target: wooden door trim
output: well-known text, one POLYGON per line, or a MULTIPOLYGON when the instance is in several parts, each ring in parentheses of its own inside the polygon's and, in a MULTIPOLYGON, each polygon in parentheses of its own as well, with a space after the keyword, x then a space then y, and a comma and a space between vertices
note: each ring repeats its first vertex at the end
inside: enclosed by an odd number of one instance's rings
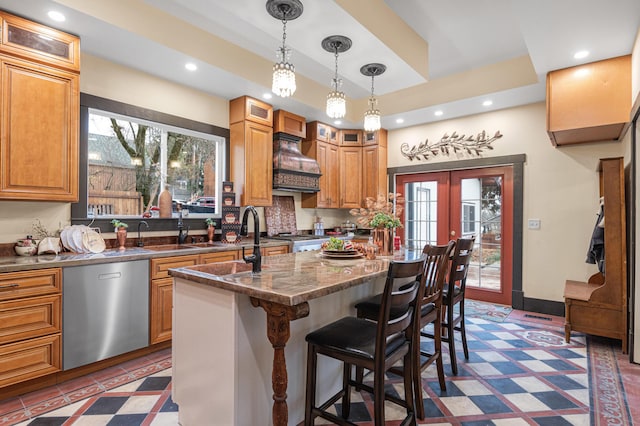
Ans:
MULTIPOLYGON (((443 171, 447 171, 498 166, 513 166, 513 222, 512 231, 513 238, 512 253, 513 257, 512 266, 512 307, 516 309, 524 309, 525 301, 522 284, 523 234, 523 200, 524 178, 524 164, 526 160, 526 154, 515 154, 506 156, 448 161, 433 163, 414 164, 407 166, 387 168, 390 190, 396 191, 395 181, 400 175, 443 171)), ((535 303, 537 299, 528 299, 527 304, 535 303)))

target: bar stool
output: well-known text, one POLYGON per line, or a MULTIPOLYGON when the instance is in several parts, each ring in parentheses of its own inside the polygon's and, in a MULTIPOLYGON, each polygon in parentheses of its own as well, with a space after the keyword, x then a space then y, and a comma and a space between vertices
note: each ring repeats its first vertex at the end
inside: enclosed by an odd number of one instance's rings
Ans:
POLYGON ((475 236, 468 238, 461 238, 457 240, 455 249, 452 260, 448 279, 444 286, 443 295, 443 305, 446 312, 444 321, 442 325, 443 330, 446 330, 446 334, 442 336, 442 341, 448 343, 451 366, 454 375, 458 374, 454 331, 460 331, 465 359, 469 359, 464 317, 464 309, 465 291, 467 275, 475 240, 475 236), (455 315, 454 308, 456 304, 459 305, 459 314, 455 315))
POLYGON ((345 317, 308 334, 305 339, 308 343, 306 399, 305 406, 305 426, 313 425, 313 419, 318 416, 339 424, 354 424, 347 420, 350 412, 350 387, 358 384, 351 378, 352 365, 374 371, 374 387, 362 384, 358 386, 374 395, 374 425, 385 425, 384 401, 388 400, 406 408, 407 415, 404 421, 415 424, 414 400, 412 384, 411 369, 406 369, 404 375, 405 400, 384 392, 385 372, 402 359, 405 365, 410 365, 413 330, 412 324, 416 317, 415 310, 421 297, 425 261, 423 256, 416 260, 390 262, 383 293, 381 294, 379 314, 376 322, 354 317, 345 317), (343 362, 343 388, 321 405, 316 406, 316 374, 318 353, 343 362), (325 410, 342 398, 341 418, 325 410))
MULTIPOLYGON (((413 328, 412 345, 411 368, 399 368, 392 367, 391 371, 398 374, 403 374, 411 369, 416 397, 416 413, 419 419, 424 419, 424 407, 422 401, 422 387, 421 372, 435 361, 436 363, 440 387, 443 392, 446 388, 442 356, 440 333, 442 312, 441 308, 444 280, 448 271, 448 262, 455 243, 451 241, 446 245, 426 245, 422 251, 425 257, 425 270, 423 275, 424 289, 420 305, 421 309, 415 313, 419 315, 414 322, 418 325, 413 328), (420 347, 421 330, 430 323, 434 324, 434 349, 432 354, 420 347)), ((375 319, 381 307, 379 294, 355 305, 358 318, 375 319)), ((362 383, 363 369, 357 369, 355 382, 362 383)))

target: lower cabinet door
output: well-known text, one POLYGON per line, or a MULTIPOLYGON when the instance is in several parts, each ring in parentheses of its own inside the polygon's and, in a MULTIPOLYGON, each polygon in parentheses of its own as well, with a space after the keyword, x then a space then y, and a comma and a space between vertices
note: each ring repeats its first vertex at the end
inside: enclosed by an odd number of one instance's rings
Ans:
POLYGON ((151 303, 150 326, 150 344, 155 344, 172 339, 172 312, 173 278, 164 278, 162 279, 155 279, 151 281, 151 303))
POLYGON ((55 333, 61 333, 61 295, 56 295, 28 298, 24 298, 6 302, 0 302, 0 344, 4 344, 55 333))
POLYGON ((3 345, 0 346, 0 387, 3 387, 56 372, 61 371, 61 333, 51 335, 27 340, 16 343, 3 345))

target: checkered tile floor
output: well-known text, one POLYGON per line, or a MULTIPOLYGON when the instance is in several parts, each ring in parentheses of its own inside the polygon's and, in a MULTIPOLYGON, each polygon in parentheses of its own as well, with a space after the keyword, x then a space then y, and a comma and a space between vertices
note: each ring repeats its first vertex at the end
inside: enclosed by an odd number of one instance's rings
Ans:
MULTIPOLYGON (((461 343, 457 343, 459 375, 452 376, 446 345, 444 357, 447 391, 440 391, 435 366, 429 367, 423 374, 423 402, 427 416, 420 424, 485 425, 592 425, 589 367, 585 336, 574 332, 570 343, 565 343, 562 329, 557 322, 551 325, 519 321, 508 322, 512 314, 506 322, 498 323, 467 316, 467 331, 470 354, 469 360, 464 359, 461 343)), ((0 425, 178 425, 178 408, 171 400, 170 349, 151 355, 152 359, 136 360, 84 378, 7 401, 0 401, 0 425)), ((372 401, 369 394, 353 392, 350 420, 362 426, 372 426, 372 401)), ((396 426, 404 416, 403 410, 388 402, 385 406, 387 425, 396 426)), ((404 395, 400 378, 391 375, 387 391, 404 395)), ((621 366, 629 377, 640 376, 640 368, 621 366)), ((632 397, 631 406, 624 407, 629 412, 637 398, 632 397)), ((340 413, 340 404, 335 404, 334 411, 340 413)), ((638 389, 630 389, 630 394, 638 393, 638 389)), ((325 424, 324 420, 317 419, 316 424, 325 424)), ((632 424, 623 419, 619 424, 632 424)))

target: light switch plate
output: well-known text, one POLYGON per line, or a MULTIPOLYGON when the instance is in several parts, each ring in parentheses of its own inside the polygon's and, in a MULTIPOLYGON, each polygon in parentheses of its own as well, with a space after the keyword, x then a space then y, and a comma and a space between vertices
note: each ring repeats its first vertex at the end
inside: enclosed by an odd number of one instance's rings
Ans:
POLYGON ((533 230, 539 230, 541 227, 541 220, 539 219, 529 219, 528 222, 528 229, 533 230))

